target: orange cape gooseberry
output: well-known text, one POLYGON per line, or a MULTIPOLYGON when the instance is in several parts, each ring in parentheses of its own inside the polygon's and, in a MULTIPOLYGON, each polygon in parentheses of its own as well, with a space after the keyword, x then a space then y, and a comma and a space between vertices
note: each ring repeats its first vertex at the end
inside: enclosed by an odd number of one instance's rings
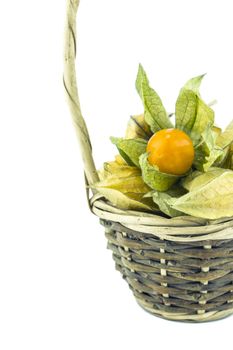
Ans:
POLYGON ((189 170, 192 165, 194 158, 194 149, 192 141, 190 137, 184 132, 178 129, 172 128, 170 129, 164 129, 157 132, 151 137, 147 144, 148 160, 151 165, 156 165, 161 172, 176 175, 183 175, 189 170))

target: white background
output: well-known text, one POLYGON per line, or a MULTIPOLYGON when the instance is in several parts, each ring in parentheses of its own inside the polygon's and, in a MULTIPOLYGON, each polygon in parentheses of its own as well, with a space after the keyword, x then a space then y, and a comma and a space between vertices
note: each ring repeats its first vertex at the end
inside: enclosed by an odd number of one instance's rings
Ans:
MULTIPOLYGON (((82 163, 74 130, 64 96, 62 83, 63 47, 63 32, 65 12, 65 0, 14 0, 0 2, 0 122, 0 335, 0 349, 5 350, 116 349, 217 349, 231 340, 232 317, 222 321, 198 325, 177 323, 162 320, 146 313, 137 305, 126 284, 115 270, 110 251, 106 251, 106 242, 103 231, 96 218, 89 213, 85 198, 82 163)), ((109 135, 122 136, 129 114, 141 113, 142 107, 134 87, 138 63, 142 63, 147 71, 153 86, 159 93, 168 111, 172 112, 179 89, 190 77, 207 72, 202 88, 202 95, 207 102, 217 97, 216 121, 224 127, 233 117, 232 99, 233 100, 232 1, 142 0, 82 0, 79 13, 78 68, 81 105, 90 130, 97 166, 113 157, 115 150, 109 141, 109 135)))

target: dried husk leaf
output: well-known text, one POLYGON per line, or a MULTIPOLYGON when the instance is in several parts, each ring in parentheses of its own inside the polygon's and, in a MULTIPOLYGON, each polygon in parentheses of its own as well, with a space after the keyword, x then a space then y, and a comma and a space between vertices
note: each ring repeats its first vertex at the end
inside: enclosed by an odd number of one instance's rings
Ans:
POLYGON ((192 186, 192 190, 187 194, 183 196, 178 199, 172 204, 172 208, 183 212, 190 215, 207 219, 217 219, 225 217, 229 217, 233 216, 233 171, 229 170, 219 169, 221 170, 215 170, 221 173, 211 179, 208 178, 209 174, 207 173, 201 175, 202 179, 198 178, 192 180, 200 183, 196 186, 192 186))
POLYGON ((225 149, 227 151, 226 156, 221 165, 224 168, 233 170, 233 142, 229 147, 225 149))
POLYGON ((145 183, 142 178, 140 169, 135 167, 131 167, 126 165, 119 165, 115 160, 114 162, 104 163, 104 175, 99 182, 94 185, 93 187, 97 192, 101 194, 112 203, 112 204, 124 209, 131 209, 156 210, 157 208, 151 199, 147 198, 147 200, 144 196, 150 189, 145 183))
POLYGON ((102 169, 98 172, 100 180, 101 181, 105 180, 106 178, 115 176, 116 178, 119 177, 128 177, 132 176, 141 175, 141 170, 138 168, 134 166, 129 166, 123 159, 120 155, 116 155, 114 161, 105 162, 102 169))
POLYGON ((123 193, 140 193, 144 194, 151 190, 150 189, 144 182, 141 175, 130 176, 126 177, 121 177, 113 175, 108 177, 104 180, 97 183, 95 186, 96 189, 103 188, 109 188, 118 190, 122 192, 123 193))
POLYGON ((115 162, 120 165, 127 165, 127 164, 123 158, 119 155, 116 155, 115 158, 115 162))
POLYGON ((213 127, 212 125, 212 131, 215 132, 215 133, 217 136, 221 134, 222 133, 222 129, 221 128, 214 125, 213 127))
POLYGON ((103 167, 104 171, 105 177, 111 176, 120 177, 127 177, 139 175, 141 174, 141 172, 139 168, 132 166, 125 165, 121 165, 115 161, 116 162, 105 162, 103 167))
POLYGON ((128 124, 125 136, 128 139, 132 139, 139 138, 147 140, 152 136, 152 133, 149 126, 146 122, 145 119, 144 114, 139 114, 141 115, 131 116, 129 121, 128 124))
POLYGON ((148 211, 154 210, 154 208, 152 208, 148 205, 136 200, 132 198, 130 198, 130 194, 127 195, 117 190, 109 188, 99 187, 98 188, 98 193, 102 195, 115 206, 118 208, 125 209, 132 209, 148 211))
POLYGON ((182 180, 182 185, 186 190, 191 191, 192 191, 200 187, 205 185, 212 180, 226 172, 226 170, 221 168, 213 167, 209 169, 208 172, 204 173, 197 171, 192 172, 191 174, 182 180))
POLYGON ((223 133, 220 133, 217 138, 216 143, 219 147, 224 148, 225 148, 230 145, 233 141, 233 121, 231 121, 229 125, 226 128, 223 133))

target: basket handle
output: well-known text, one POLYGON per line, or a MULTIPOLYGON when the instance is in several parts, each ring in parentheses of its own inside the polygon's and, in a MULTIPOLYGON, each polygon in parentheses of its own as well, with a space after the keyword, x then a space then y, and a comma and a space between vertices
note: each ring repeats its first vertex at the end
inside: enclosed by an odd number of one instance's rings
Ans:
POLYGON ((79 142, 83 161, 85 174, 88 185, 92 185, 99 180, 98 174, 95 165, 92 154, 92 149, 89 135, 85 121, 82 115, 80 105, 76 77, 75 59, 76 57, 76 16, 80 0, 67 0, 67 15, 65 33, 65 46, 64 69, 64 84, 65 90, 68 100, 68 102, 79 142))

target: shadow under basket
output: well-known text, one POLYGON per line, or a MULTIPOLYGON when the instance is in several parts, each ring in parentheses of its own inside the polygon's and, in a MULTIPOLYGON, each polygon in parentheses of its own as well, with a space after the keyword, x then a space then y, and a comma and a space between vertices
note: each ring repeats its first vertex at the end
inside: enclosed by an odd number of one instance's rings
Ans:
MULTIPOLYGON (((106 202, 100 195, 94 194, 92 198, 88 199, 91 211, 100 218, 102 224, 105 228, 106 237, 108 241, 108 248, 112 250, 116 268, 127 282, 137 301, 145 310, 155 315, 171 320, 194 322, 201 322, 220 319, 233 313, 233 218, 212 221, 185 216, 170 219, 154 214, 143 212, 119 209, 106 202)), ((88 188, 99 180, 92 155, 92 148, 87 128, 81 113, 76 81, 75 61, 76 53, 76 14, 80 0, 67 0, 67 16, 65 50, 64 81, 65 90, 79 141, 83 160, 86 180, 88 188)))

